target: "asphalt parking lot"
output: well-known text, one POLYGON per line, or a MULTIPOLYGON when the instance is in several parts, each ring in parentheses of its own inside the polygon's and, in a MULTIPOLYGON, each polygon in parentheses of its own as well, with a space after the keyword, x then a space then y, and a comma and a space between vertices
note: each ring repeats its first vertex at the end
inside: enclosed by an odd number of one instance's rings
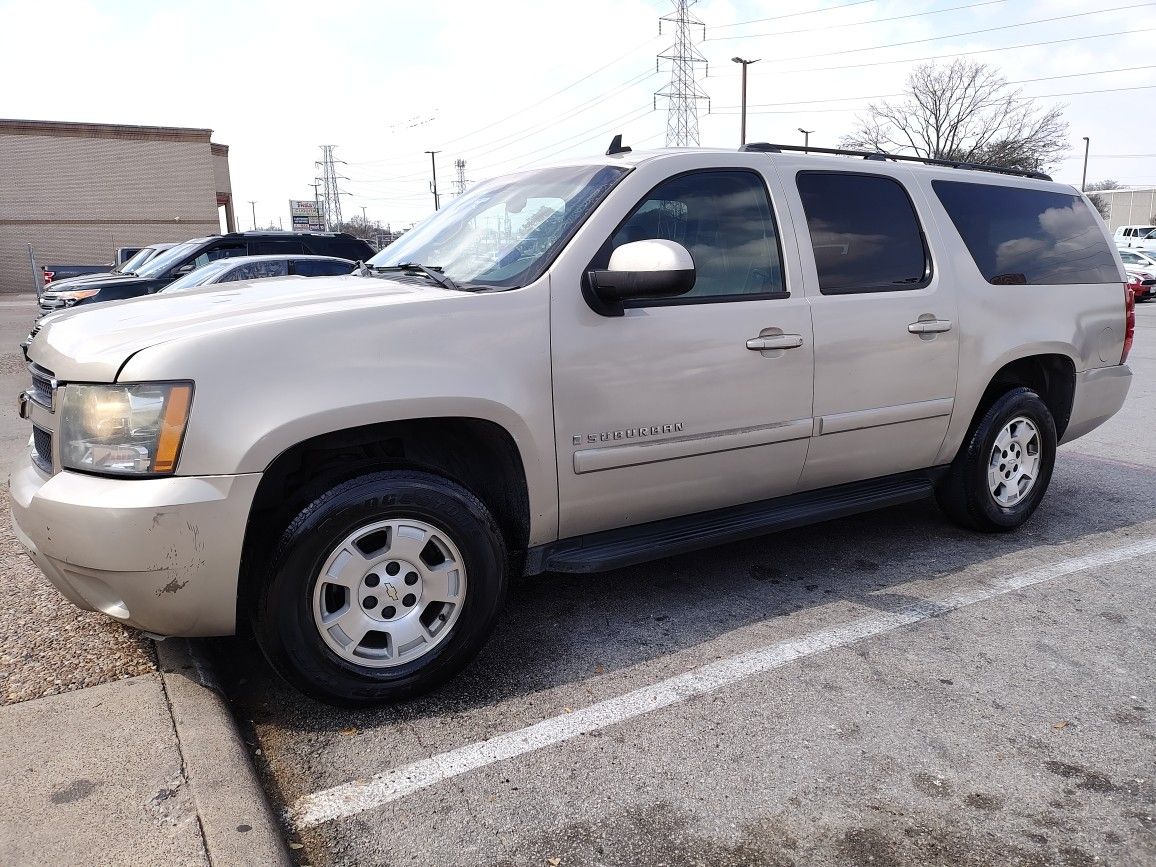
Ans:
POLYGON ((376 711, 344 712, 307 700, 276 679, 247 638, 215 641, 237 717, 302 864, 753 865, 830 864, 1074 865, 1156 863, 1156 609, 1156 386, 1156 303, 1139 307, 1132 394, 1123 412, 1093 435, 1063 448, 1049 493, 1037 515, 1018 533, 999 537, 966 533, 945 522, 931 503, 905 506, 598 576, 547 576, 518 586, 493 641, 462 677, 427 698, 376 711))

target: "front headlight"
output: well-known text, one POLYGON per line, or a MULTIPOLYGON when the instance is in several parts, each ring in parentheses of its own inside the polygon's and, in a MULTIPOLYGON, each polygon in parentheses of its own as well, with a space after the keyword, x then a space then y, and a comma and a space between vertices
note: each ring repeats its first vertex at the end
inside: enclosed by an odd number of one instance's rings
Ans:
POLYGON ((68 384, 61 389, 59 438, 61 463, 63 468, 118 475, 161 475, 174 473, 187 422, 193 389, 192 382, 119 384, 117 385, 88 385, 68 384))
POLYGON ((55 293, 55 300, 63 301, 65 306, 71 306, 84 299, 92 297, 98 294, 101 289, 95 288, 88 289, 68 290, 55 293))

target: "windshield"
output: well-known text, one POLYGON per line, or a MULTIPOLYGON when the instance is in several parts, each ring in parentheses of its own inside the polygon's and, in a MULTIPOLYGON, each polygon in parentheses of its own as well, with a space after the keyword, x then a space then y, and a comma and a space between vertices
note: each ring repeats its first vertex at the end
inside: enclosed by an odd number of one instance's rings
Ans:
POLYGON ((132 274, 152 256, 156 249, 148 247, 142 249, 132 256, 116 269, 116 273, 132 274))
POLYGON ((458 285, 512 288, 532 282, 547 268, 561 245, 626 172, 624 168, 604 166, 579 166, 545 169, 516 174, 481 183, 427 219, 369 260, 370 265, 384 267, 415 263, 438 269, 458 285))
POLYGON ((139 276, 148 277, 160 277, 169 271, 171 267, 198 250, 202 246, 202 241, 188 241, 177 245, 158 255, 153 259, 149 261, 136 272, 139 276))
POLYGON ((203 266, 177 279, 160 291, 167 293, 192 288, 203 285, 219 276, 226 270, 236 265, 236 260, 224 259, 203 266))
POLYGON ((1146 228, 1139 229, 1138 232, 1142 239, 1152 239, 1156 238, 1156 227, 1144 227, 1146 228))

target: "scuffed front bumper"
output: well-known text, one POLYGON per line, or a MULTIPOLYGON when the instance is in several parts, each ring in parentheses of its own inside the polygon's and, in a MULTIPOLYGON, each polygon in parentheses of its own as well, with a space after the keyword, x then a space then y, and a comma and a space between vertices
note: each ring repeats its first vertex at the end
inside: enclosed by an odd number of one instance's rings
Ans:
POLYGON ((62 594, 79 607, 102 612, 130 626, 160 635, 208 636, 233 634, 235 627, 238 576, 246 523, 261 474, 128 480, 105 478, 64 471, 50 477, 36 467, 27 453, 19 461, 10 478, 10 503, 15 533, 37 565, 62 594))
POLYGON ((1102 424, 1118 412, 1124 403, 1132 382, 1132 371, 1126 364, 1092 369, 1077 373, 1072 410, 1068 424, 1061 439, 1061 443, 1069 442, 1089 432, 1102 424))

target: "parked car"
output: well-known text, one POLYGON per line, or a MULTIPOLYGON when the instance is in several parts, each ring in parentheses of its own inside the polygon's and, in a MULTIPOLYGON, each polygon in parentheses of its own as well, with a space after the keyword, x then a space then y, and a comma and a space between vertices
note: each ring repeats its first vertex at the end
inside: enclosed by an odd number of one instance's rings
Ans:
MULTIPOLYGON (((63 294, 83 284, 111 276, 134 275, 144 264, 175 245, 171 243, 159 243, 142 248, 128 260, 110 271, 58 280, 54 278, 48 281, 48 272, 46 271, 46 288, 42 294, 41 301, 67 301, 71 297, 63 294)), ((66 303, 48 305, 54 308, 72 306, 66 303)))
POLYGON ((170 294, 205 286, 242 281, 291 276, 310 277, 349 275, 357 264, 353 261, 334 257, 269 255, 238 257, 211 262, 178 279, 161 290, 159 293, 170 294))
POLYGON ((1127 269, 1128 280, 1127 286, 1132 290, 1136 303, 1151 300, 1156 292, 1156 273, 1127 269))
POLYGON ((298 688, 327 701, 353 705, 408 698, 450 678, 477 654, 497 620, 510 579, 525 574, 600 571, 934 495, 948 519, 981 532, 1013 531, 1031 517, 1047 490, 1059 445, 1081 437, 1119 411, 1130 388, 1134 309, 1121 261, 1102 222, 1080 192, 1037 174, 883 160, 876 154, 774 146, 630 153, 615 143, 606 157, 530 170, 477 184, 348 276, 254 283, 241 292, 194 292, 60 313, 42 326, 27 348, 32 383, 20 406, 33 431, 29 449, 11 474, 10 496, 16 534, 48 577, 71 601, 153 634, 193 636, 232 634, 244 617, 273 666, 298 688))
POLYGON ((1156 226, 1146 225, 1130 225, 1117 227, 1113 235, 1113 239, 1117 247, 1127 248, 1139 246, 1147 246, 1156 239, 1156 226))
POLYGON ((367 242, 342 233, 246 232, 241 232, 193 239, 174 246, 146 263, 134 274, 113 276, 89 282, 65 299, 42 298, 40 306, 43 313, 65 306, 87 305, 104 301, 119 300, 153 294, 179 278, 212 261, 239 256, 270 254, 309 254, 340 257, 356 261, 368 260, 374 252, 367 242))

